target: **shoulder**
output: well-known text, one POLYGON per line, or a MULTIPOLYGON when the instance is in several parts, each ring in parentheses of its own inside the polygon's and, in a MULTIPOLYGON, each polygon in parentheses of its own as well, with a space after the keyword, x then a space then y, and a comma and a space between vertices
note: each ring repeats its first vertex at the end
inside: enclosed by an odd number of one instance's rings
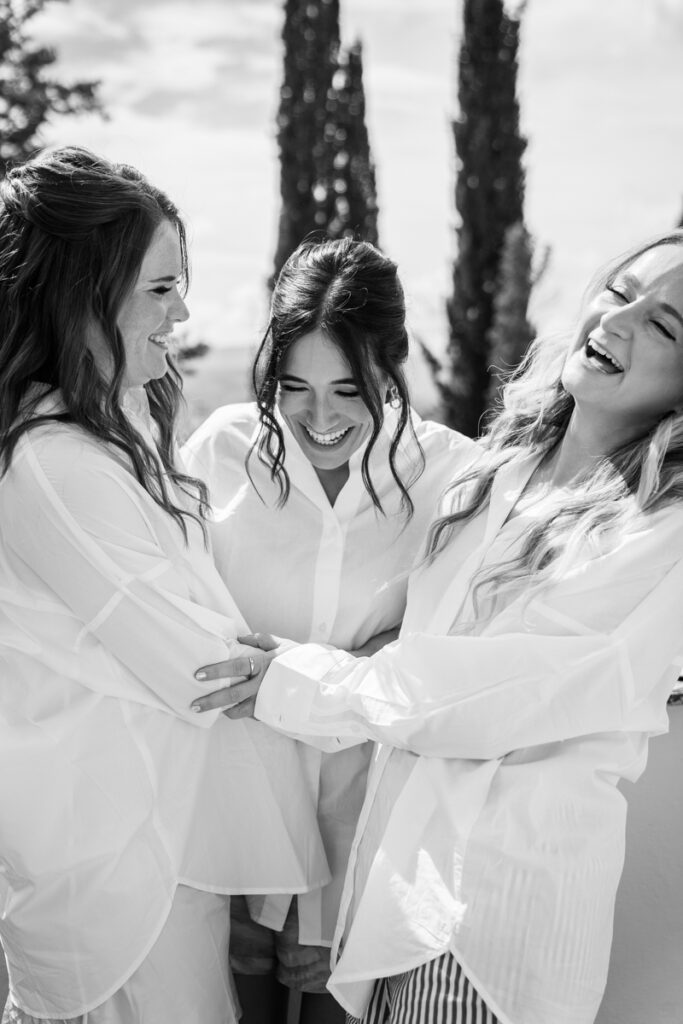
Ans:
POLYGON ((236 403, 218 408, 199 426, 181 448, 181 458, 186 467, 196 476, 211 477, 217 464, 222 466, 235 460, 242 464, 254 440, 259 422, 258 408, 255 403, 236 403))
POLYGON ((454 463, 454 469, 467 462, 472 461, 478 456, 478 445, 476 441, 454 430, 442 423, 431 420, 423 420, 418 414, 413 411, 412 420, 416 435, 424 452, 427 463, 444 459, 454 463))
POLYGON ((624 533, 615 549, 624 556, 650 564, 663 563, 673 563, 683 560, 683 502, 675 502, 654 512, 638 518, 630 529, 624 533))
POLYGON ((235 403, 218 408, 194 431, 183 447, 183 451, 193 451, 211 445, 219 445, 223 443, 233 443, 240 440, 251 442, 252 436, 259 422, 258 408, 255 403, 235 403))
POLYGON ((118 468, 122 474, 126 471, 105 444, 79 427, 71 424, 55 422, 33 427, 21 436, 14 451, 8 476, 16 480, 30 480, 43 473, 50 478, 73 477, 99 470, 109 472, 118 468))
POLYGON ((121 523, 133 516, 138 518, 144 504, 145 492, 126 466, 124 458, 108 445, 77 427, 67 424, 53 423, 35 427, 21 437, 16 447, 9 470, 0 482, 0 505, 3 521, 9 522, 14 516, 20 529, 29 519, 35 524, 44 519, 63 519, 67 512, 77 519, 91 519, 96 517, 121 523))

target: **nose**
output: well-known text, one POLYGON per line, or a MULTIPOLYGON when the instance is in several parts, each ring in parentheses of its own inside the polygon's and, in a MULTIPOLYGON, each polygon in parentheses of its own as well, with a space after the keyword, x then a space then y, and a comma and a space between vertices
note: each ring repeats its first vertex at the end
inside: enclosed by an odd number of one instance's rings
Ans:
POLYGON ((629 337, 633 331, 637 310, 634 303, 627 303, 611 308, 601 316, 600 323, 604 330, 609 333, 625 338, 629 337))
POLYGON ((314 430, 321 432, 329 428, 334 425, 334 413, 331 408, 326 393, 321 393, 311 392, 309 395, 308 412, 309 424, 314 430))
POLYGON ((169 310, 169 318, 174 322, 184 322, 188 320, 190 314, 187 306, 182 296, 176 290, 174 297, 174 299, 169 310))

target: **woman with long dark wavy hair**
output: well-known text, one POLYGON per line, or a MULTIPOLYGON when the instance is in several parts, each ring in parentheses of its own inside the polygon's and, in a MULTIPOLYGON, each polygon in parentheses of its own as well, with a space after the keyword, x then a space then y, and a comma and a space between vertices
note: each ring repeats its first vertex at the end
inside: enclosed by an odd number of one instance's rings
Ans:
MULTIPOLYGON (((182 450, 187 465, 209 483, 214 516, 210 529, 216 565, 252 627, 303 641, 323 642, 356 652, 374 650, 395 637, 405 609, 408 570, 423 545, 438 497, 455 463, 468 459, 476 445, 440 424, 421 420, 411 409, 405 370, 409 349, 405 301, 396 263, 365 240, 345 239, 304 241, 284 264, 273 291, 268 326, 254 364, 255 402, 225 406, 211 415, 182 450)), ((330 1024, 344 1015, 325 988, 330 972, 330 950, 351 843, 362 804, 372 743, 325 755, 301 744, 301 769, 288 779, 289 802, 315 808, 333 878, 324 889, 297 896, 234 899, 231 959, 246 1024, 286 1020, 287 1002, 301 1001, 299 1024, 330 1024)))
POLYGON ((368 1024, 592 1024, 607 980, 615 897, 623 862, 626 802, 616 783, 636 779, 645 767, 649 737, 667 729, 666 701, 680 671, 683 592, 683 231, 674 231, 639 246, 597 275, 573 338, 540 341, 504 394, 504 407, 481 442, 478 460, 453 475, 422 560, 412 575, 400 638, 366 659, 314 645, 277 645, 271 636, 254 638, 263 651, 197 670, 197 679, 253 676, 198 702, 202 709, 231 701, 233 719, 256 712, 257 718, 321 744, 376 740, 382 744, 371 771, 336 931, 330 988, 350 1014, 368 1024))
POLYGON ((221 716, 200 717, 187 709, 198 688, 191 675, 198 659, 225 657, 244 621, 214 566, 205 534, 206 488, 183 470, 175 448, 174 425, 181 383, 168 354, 174 327, 188 316, 183 297, 188 275, 185 229, 175 205, 135 169, 98 158, 83 149, 63 148, 12 169, 0 186, 0 933, 9 968, 10 996, 2 1022, 67 1021, 71 1024, 229 1024, 237 1019, 228 964, 229 892, 302 891, 330 877, 314 814, 287 803, 274 765, 291 772, 297 746, 255 722, 248 729, 221 716))

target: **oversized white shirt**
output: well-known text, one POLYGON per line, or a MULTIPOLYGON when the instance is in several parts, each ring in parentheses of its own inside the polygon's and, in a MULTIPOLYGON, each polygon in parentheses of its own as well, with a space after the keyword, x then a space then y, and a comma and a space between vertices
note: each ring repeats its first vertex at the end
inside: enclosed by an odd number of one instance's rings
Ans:
MULTIPOLYGON (((119 455, 77 428, 54 423, 23 434, 0 486, 0 933, 8 961, 13 1000, 27 1012, 42 1017, 74 1017, 101 1003, 129 977, 149 951, 165 922, 177 883, 217 892, 303 891, 330 878, 313 811, 289 801, 281 779, 298 759, 297 744, 260 725, 230 720, 218 713, 192 714, 189 703, 206 689, 192 678, 197 666, 229 656, 230 641, 246 624, 216 570, 198 525, 188 521, 188 544, 173 519, 143 491, 119 455)), ((127 413, 153 447, 142 389, 127 413)), ((45 398, 38 412, 59 407, 45 398)))
MULTIPOLYGON (((377 512, 363 483, 360 469, 364 447, 351 456, 349 478, 332 507, 314 470, 281 416, 279 420, 285 439, 285 464, 292 486, 285 506, 277 508, 279 489, 256 455, 249 462, 253 485, 245 474, 245 459, 259 432, 258 410, 253 403, 219 408, 195 433, 183 450, 184 463, 208 482, 215 517, 211 530, 217 568, 252 628, 301 641, 316 641, 351 651, 376 634, 400 624, 405 608, 408 572, 422 548, 446 481, 475 449, 474 443, 444 426, 414 417, 415 430, 425 455, 425 470, 409 491, 416 509, 408 522, 400 511, 400 494, 389 468, 389 448, 397 413, 387 405, 384 426, 370 457, 370 474, 386 515, 377 512)), ((333 877, 331 885, 299 897, 300 939, 309 943, 331 945, 348 856, 362 802, 372 743, 326 755, 302 744, 299 774, 289 779, 291 802, 308 801, 315 807, 333 877)), ((272 927, 281 928, 289 900, 276 897, 259 907, 250 899, 251 914, 272 927)), ((406 435, 397 457, 402 478, 408 482, 417 467, 418 450, 406 435)))
POLYGON ((648 737, 667 730, 666 700, 679 672, 683 597, 683 510, 677 505, 652 516, 598 557, 578 558, 572 572, 524 604, 521 595, 500 609, 477 636, 466 631, 474 616, 467 588, 479 566, 507 559, 526 531, 525 514, 506 520, 536 463, 529 459, 506 466, 495 479, 489 506, 458 531, 442 554, 412 576, 401 637, 371 658, 356 660, 313 644, 293 649, 271 663, 256 704, 259 719, 320 742, 372 738, 384 744, 373 766, 346 882, 333 953, 339 956, 329 987, 350 1013, 362 1015, 374 979, 407 970, 451 949, 502 1024, 592 1024, 602 997, 609 958, 614 902, 624 854, 625 799, 616 785, 620 779, 635 780, 645 766, 648 737))

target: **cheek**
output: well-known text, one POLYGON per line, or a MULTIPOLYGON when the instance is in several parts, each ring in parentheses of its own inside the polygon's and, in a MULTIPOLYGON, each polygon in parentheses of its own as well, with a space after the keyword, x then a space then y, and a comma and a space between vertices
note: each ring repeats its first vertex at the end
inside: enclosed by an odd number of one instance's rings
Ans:
POLYGON ((131 304, 118 318, 117 325, 124 341, 124 345, 128 346, 135 343, 140 333, 140 324, 141 318, 140 313, 135 304, 131 304))
POLYGON ((302 395, 294 394, 280 393, 276 399, 276 405, 279 411, 285 418, 294 415, 303 410, 305 406, 305 400, 302 395))
POLYGON ((117 324, 122 335, 124 342, 134 346, 147 339, 158 327, 164 320, 164 312, 156 302, 146 297, 141 296, 133 298, 119 316, 117 324))
POLYGON ((637 391, 636 401, 657 411, 663 413, 683 405, 683 353, 675 358, 649 359, 643 369, 637 391))
POLYGON ((371 413, 364 405, 360 405, 357 409, 350 413, 348 418, 358 426, 362 430, 364 434, 370 433, 373 428, 373 422, 371 413))

